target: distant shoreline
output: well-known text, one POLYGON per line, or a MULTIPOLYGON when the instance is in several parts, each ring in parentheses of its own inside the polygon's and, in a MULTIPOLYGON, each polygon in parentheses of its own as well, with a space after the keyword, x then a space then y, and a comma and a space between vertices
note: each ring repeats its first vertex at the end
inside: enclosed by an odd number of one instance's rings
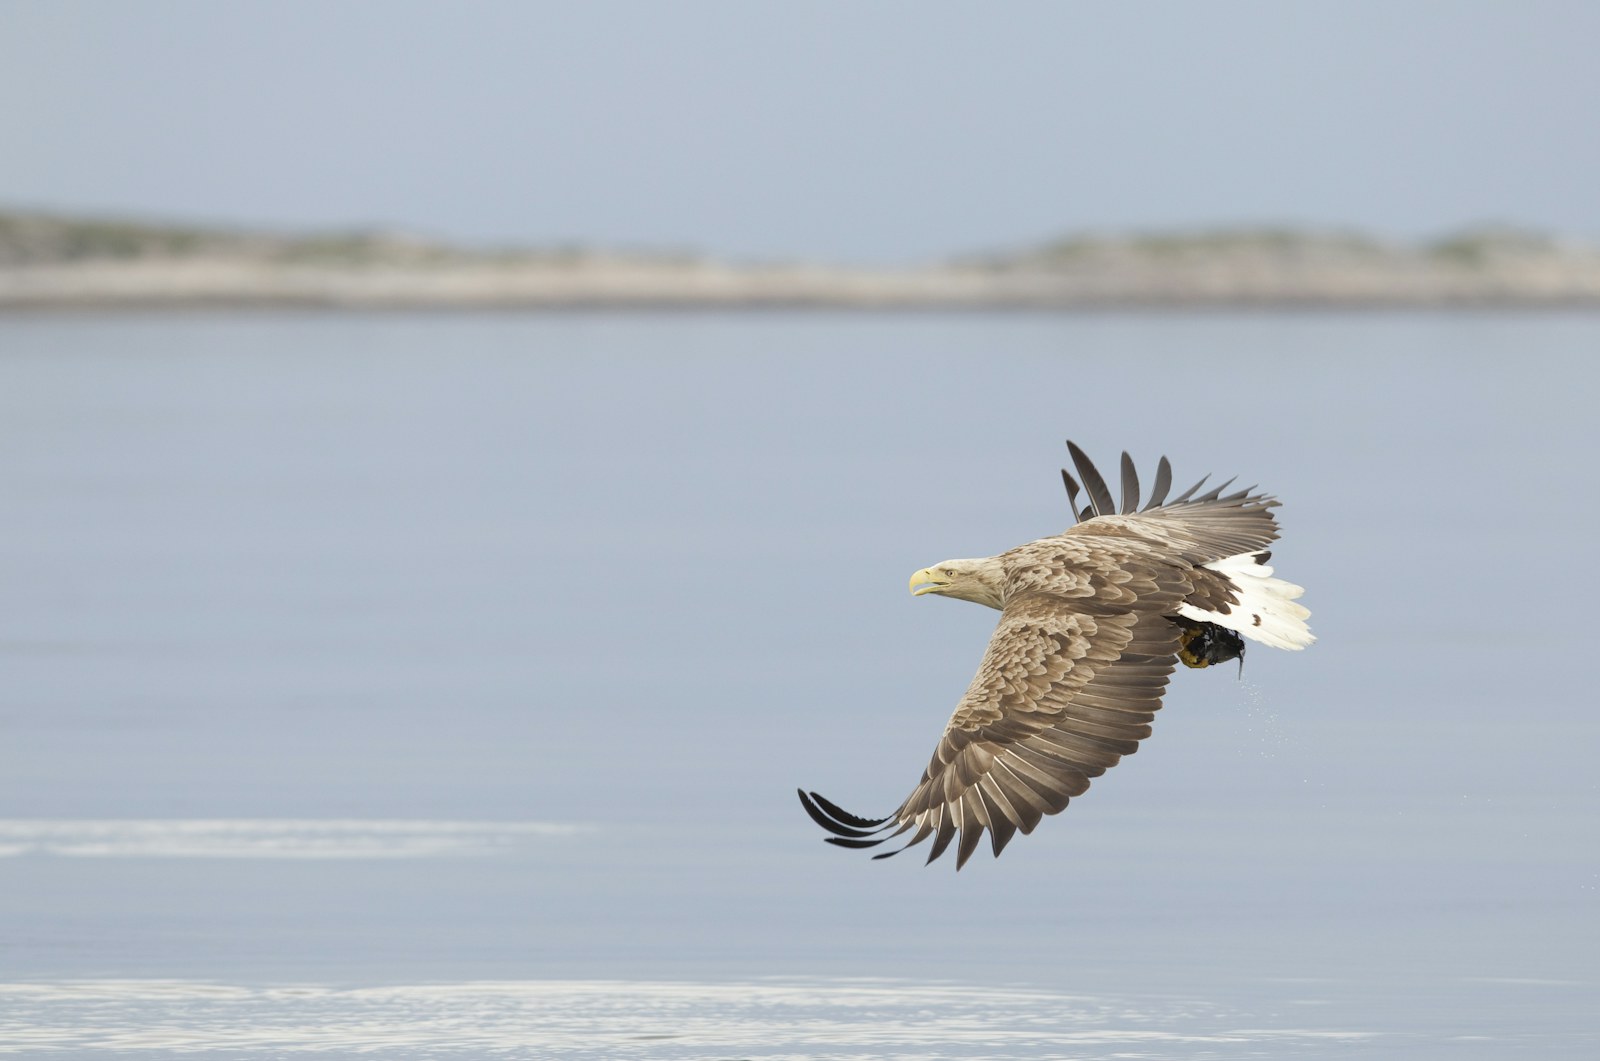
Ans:
POLYGON ((1087 279, 1037 274, 990 276, 935 269, 889 273, 847 270, 719 270, 713 273, 619 267, 576 270, 483 271, 446 269, 399 273, 376 269, 313 272, 223 261, 171 263, 142 262, 0 270, 0 312, 67 310, 211 310, 230 309, 364 311, 407 310, 943 310, 966 311, 1206 309, 1561 309, 1600 308, 1600 275, 1552 281, 1536 278, 1357 275, 1295 277, 1265 282, 1254 278, 1210 277, 1205 284, 1181 274, 1155 277, 1109 274, 1087 279))
POLYGON ((1124 236, 1080 236, 1020 252, 915 268, 886 269, 800 264, 732 264, 686 256, 610 254, 570 249, 475 251, 399 236, 364 233, 297 236, 0 213, 0 311, 183 309, 464 310, 1006 310, 1291 309, 1600 309, 1600 248, 1509 230, 1481 230, 1417 246, 1388 244, 1357 235, 1272 229, 1124 236))

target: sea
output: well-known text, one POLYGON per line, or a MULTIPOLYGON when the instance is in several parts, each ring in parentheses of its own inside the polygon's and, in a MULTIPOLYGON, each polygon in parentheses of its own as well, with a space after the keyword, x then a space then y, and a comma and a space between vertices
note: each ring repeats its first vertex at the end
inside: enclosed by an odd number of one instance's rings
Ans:
POLYGON ((62 1058, 972 1059, 1590 1058, 1600 1056, 1600 718, 1590 672, 1600 619, 1600 314, 1577 312, 217 312, 10 314, 0 327, 0 1056, 62 1058), (921 864, 926 845, 882 862, 828 845, 795 797, 801 787, 867 817, 890 813, 916 782, 995 625, 991 610, 907 591, 910 572, 944 559, 992 555, 1072 523, 1059 473, 1071 438, 1110 473, 1127 449, 1147 478, 1164 453, 1181 487, 1207 473, 1276 494, 1283 531, 1271 563, 1305 590, 1317 644, 1175 675, 1151 740, 1001 857, 921 864))

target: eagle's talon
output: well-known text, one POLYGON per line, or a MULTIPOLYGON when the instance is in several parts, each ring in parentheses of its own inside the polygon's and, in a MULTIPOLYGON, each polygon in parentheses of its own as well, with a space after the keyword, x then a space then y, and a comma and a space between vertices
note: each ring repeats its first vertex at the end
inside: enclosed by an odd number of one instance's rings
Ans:
POLYGON ((1172 618, 1182 629, 1178 654, 1180 661, 1190 668, 1201 669, 1233 659, 1239 659, 1241 667, 1245 649, 1244 641, 1236 632, 1212 623, 1202 623, 1179 616, 1172 618))

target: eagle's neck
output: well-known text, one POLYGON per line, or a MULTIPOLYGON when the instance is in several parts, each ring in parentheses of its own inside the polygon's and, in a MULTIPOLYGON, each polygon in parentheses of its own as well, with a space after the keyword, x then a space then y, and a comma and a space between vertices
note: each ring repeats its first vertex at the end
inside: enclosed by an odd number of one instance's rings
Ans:
POLYGON ((964 576, 959 585, 947 592, 950 596, 980 604, 999 610, 1004 608, 1006 592, 1006 581, 1004 565, 998 556, 968 561, 969 567, 962 572, 964 576))

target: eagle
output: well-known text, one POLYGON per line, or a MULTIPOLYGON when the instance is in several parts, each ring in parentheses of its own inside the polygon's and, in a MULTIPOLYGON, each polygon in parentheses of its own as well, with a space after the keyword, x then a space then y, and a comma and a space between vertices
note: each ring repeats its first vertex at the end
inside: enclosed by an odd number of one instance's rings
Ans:
POLYGON ((905 844, 873 856, 884 859, 931 838, 930 864, 958 839, 956 869, 962 868, 988 832, 996 858, 1018 831, 1030 834, 1045 816, 1058 813, 1146 737, 1175 664, 1202 667, 1243 656, 1244 639, 1294 651, 1313 643, 1300 587, 1274 577, 1266 547, 1279 537, 1274 497, 1249 488, 1225 494, 1234 479, 1200 493, 1208 477, 1170 500, 1171 462, 1161 457, 1149 499, 1141 509, 1139 477, 1127 451, 1121 455, 1121 507, 1084 451, 1069 440, 1067 446, 1088 504, 1079 509, 1080 485, 1065 468, 1061 472, 1076 522, 1064 531, 988 558, 947 560, 913 573, 910 593, 951 597, 998 609, 1001 617, 974 678, 951 717, 920 781, 894 813, 874 820, 849 813, 816 792, 798 791, 805 809, 839 847, 866 849, 911 832, 905 844))

